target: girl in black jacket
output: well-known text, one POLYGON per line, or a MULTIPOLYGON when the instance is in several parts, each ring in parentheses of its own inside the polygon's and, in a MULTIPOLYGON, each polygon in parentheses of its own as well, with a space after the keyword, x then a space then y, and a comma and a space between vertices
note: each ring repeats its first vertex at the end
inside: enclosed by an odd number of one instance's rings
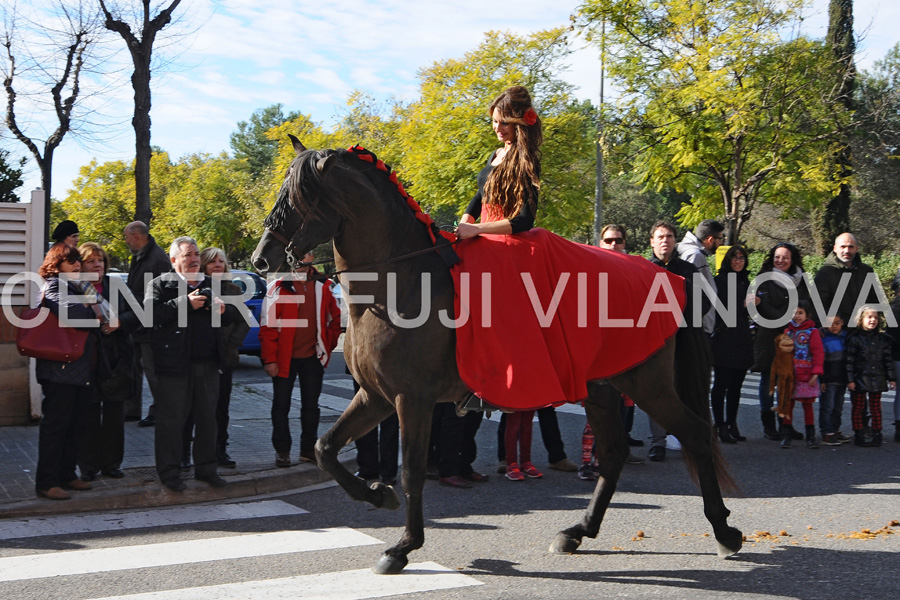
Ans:
POLYGON ((746 297, 750 285, 747 267, 747 252, 741 245, 734 245, 726 252, 715 280, 718 298, 734 321, 726 322, 718 312, 712 342, 714 361, 714 382, 711 392, 711 405, 717 433, 724 444, 747 440, 737 429, 737 414, 739 406, 741 388, 748 369, 753 364, 753 342, 749 325, 749 316, 746 304, 746 297))
POLYGON ((847 339, 845 350, 848 380, 848 388, 851 394, 852 414, 852 424, 855 435, 855 446, 880 446, 883 440, 882 429, 881 392, 894 389, 896 380, 892 355, 892 343, 890 338, 882 331, 882 315, 876 308, 867 305, 861 307, 857 314, 856 329, 847 339), (867 402, 867 395, 873 435, 871 441, 864 438, 864 418, 867 402))

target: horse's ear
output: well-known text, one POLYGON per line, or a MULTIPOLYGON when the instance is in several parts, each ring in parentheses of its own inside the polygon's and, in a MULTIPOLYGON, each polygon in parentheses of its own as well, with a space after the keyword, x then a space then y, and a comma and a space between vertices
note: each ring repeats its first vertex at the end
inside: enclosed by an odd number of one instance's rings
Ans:
POLYGON ((335 154, 329 154, 319 159, 316 163, 316 168, 323 176, 331 166, 333 166, 334 162, 337 158, 335 154))
POLYGON ((288 136, 296 153, 299 154, 307 150, 307 148, 302 144, 298 138, 291 134, 288 134, 288 136))

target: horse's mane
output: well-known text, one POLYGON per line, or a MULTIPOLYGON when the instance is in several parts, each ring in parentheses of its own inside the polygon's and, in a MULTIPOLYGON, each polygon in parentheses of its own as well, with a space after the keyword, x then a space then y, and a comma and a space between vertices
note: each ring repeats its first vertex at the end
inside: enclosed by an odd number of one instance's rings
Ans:
MULTIPOLYGON (((426 227, 433 242, 438 235, 444 237, 450 241, 455 241, 455 236, 447 232, 440 231, 431 218, 406 191, 396 174, 389 165, 378 159, 375 153, 357 145, 345 150, 307 150, 295 158, 286 176, 284 185, 288 186, 290 202, 276 205, 266 220, 266 226, 284 223, 289 210, 295 209, 302 220, 319 220, 323 217, 320 207, 325 201, 345 217, 352 217, 352 209, 337 195, 327 195, 326 188, 322 185, 324 176, 317 166, 318 161, 331 155, 336 155, 342 159, 348 156, 352 156, 369 165, 384 178, 390 193, 396 193, 402 198, 412 215, 426 227)), ((375 176, 375 181, 381 178, 375 176)))

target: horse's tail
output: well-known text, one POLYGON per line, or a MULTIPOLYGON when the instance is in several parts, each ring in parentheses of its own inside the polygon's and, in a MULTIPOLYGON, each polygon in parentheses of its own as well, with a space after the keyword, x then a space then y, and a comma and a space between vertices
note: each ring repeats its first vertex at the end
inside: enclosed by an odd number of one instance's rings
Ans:
MULTIPOLYGON (((741 490, 731 475, 712 428, 709 404, 709 397, 712 361, 712 353, 709 339, 701 327, 680 327, 676 335, 675 362, 675 386, 678 396, 690 410, 699 416, 709 425, 708 430, 715 471, 721 490, 741 495, 741 490)), ((683 456, 691 478, 698 484, 699 478, 696 459, 690 452, 684 451, 683 456)))

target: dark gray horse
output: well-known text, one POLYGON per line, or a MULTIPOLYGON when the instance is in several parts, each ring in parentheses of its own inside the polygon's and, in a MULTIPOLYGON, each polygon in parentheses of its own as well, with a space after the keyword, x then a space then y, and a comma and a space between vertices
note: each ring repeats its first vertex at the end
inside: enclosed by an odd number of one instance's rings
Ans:
MULTIPOLYGON (((282 270, 287 256, 300 257, 318 245, 333 240, 336 269, 356 273, 352 280, 341 276, 347 292, 350 321, 344 344, 344 357, 360 389, 340 419, 316 444, 317 461, 352 498, 394 510, 401 505, 392 487, 377 483, 370 486, 343 467, 337 458, 340 449, 359 438, 396 410, 399 417, 403 452, 402 485, 407 501, 406 529, 399 542, 387 550, 374 569, 377 573, 398 573, 408 564, 408 554, 424 544, 422 495, 433 408, 436 402, 460 402, 469 394, 458 373, 455 356, 455 332, 438 321, 439 310, 454 315, 454 287, 447 265, 435 252, 426 250, 434 245, 425 226, 417 220, 386 172, 344 150, 309 151, 292 135, 296 155, 272 211, 265 221, 266 230, 251 260, 262 274, 282 270), (406 320, 421 315, 424 289, 431 302, 430 318, 416 328, 398 327, 398 316, 406 320), (388 303, 390 289, 397 290, 395 302, 388 303), (395 260, 420 250, 425 252, 400 260, 395 260), (354 302, 353 297, 366 297, 367 302, 354 302)), ((742 532, 726 524, 729 515, 718 486, 733 486, 713 439, 708 410, 709 359, 701 331, 685 327, 646 361, 604 383, 589 381, 585 409, 596 438, 599 478, 587 511, 579 523, 558 533, 549 550, 558 553, 575 552, 584 537, 596 537, 629 451, 621 423, 619 390, 629 396, 658 423, 680 440, 689 471, 701 489, 705 514, 712 525, 720 556, 730 556, 742 548, 742 532)))

